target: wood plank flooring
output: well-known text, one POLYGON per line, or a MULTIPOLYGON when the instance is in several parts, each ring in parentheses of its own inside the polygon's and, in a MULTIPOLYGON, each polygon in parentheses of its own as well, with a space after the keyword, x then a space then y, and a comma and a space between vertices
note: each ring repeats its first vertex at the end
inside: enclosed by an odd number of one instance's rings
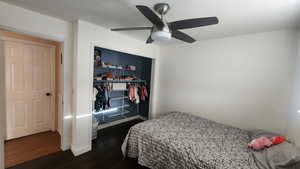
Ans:
POLYGON ((58 152, 35 160, 27 162, 17 166, 10 168, 11 169, 148 169, 139 165, 138 165, 136 160, 127 158, 128 159, 123 160, 121 149, 121 145, 130 127, 142 121, 140 120, 134 120, 129 122, 118 125, 101 130, 98 133, 98 139, 93 141, 92 147, 92 151, 89 152, 75 158, 70 151, 62 152, 58 152))
POLYGON ((10 167, 41 157, 60 151, 60 135, 56 132, 43 132, 45 133, 41 133, 16 139, 11 140, 5 142, 5 166, 6 168, 10 167))

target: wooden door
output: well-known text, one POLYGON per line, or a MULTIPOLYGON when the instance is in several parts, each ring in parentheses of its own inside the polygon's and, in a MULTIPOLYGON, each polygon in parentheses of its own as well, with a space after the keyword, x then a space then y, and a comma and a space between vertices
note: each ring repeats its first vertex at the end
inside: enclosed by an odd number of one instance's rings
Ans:
POLYGON ((6 79, 6 83, 7 125, 6 138, 7 140, 46 131, 53 130, 55 129, 54 122, 55 112, 55 86, 55 47, 22 40, 6 40, 4 46, 5 51, 6 79))

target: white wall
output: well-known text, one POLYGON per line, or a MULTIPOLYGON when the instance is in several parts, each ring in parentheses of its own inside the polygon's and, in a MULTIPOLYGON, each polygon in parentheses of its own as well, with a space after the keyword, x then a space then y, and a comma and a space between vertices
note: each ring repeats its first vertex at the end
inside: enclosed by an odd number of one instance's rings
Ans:
MULTIPOLYGON (((72 24, 64 21, 35 12, 14 6, 0 1, 0 28, 4 28, 9 30, 18 32, 42 38, 50 39, 51 40, 60 41, 64 43, 63 55, 64 55, 63 61, 64 65, 63 71, 64 83, 64 116, 68 117, 71 113, 72 83, 72 65, 73 39, 72 24)), ((60 132, 63 134, 62 141, 62 149, 67 149, 70 147, 71 137, 71 118, 65 119, 62 125, 64 130, 60 132)))
POLYGON ((202 41, 192 44, 164 47, 161 50, 161 58, 159 94, 158 106, 156 112, 165 112, 175 110, 187 112, 208 118, 217 121, 239 127, 249 129, 258 128, 281 133, 285 133, 287 122, 287 116, 290 104, 291 96, 291 89, 293 81, 294 65, 296 60, 297 38, 295 30, 283 30, 278 31, 254 34, 202 41))
POLYGON ((300 145, 300 114, 296 111, 300 110, 300 31, 298 31, 298 47, 297 60, 295 63, 295 69, 294 80, 293 93, 293 97, 291 109, 289 114, 288 129, 288 135, 292 140, 296 142, 299 147, 300 145))
POLYGON ((5 130, 4 132, 5 126, 5 102, 4 98, 5 90, 4 91, 5 80, 4 82, 5 77, 4 56, 3 43, 0 39, 0 169, 4 169, 4 136, 5 130))
MULTIPOLYGON (((73 116, 73 126, 72 152, 76 155, 81 154, 91 149, 91 126, 92 100, 93 78, 93 56, 94 46, 97 46, 114 50, 157 59, 159 52, 159 48, 154 45, 147 45, 144 41, 140 41, 130 37, 123 35, 84 21, 79 20, 75 23, 74 34, 75 39, 74 46, 75 50, 74 51, 75 56, 74 59, 74 111, 77 116, 73 116)), ((156 83, 154 85, 153 91, 155 92, 156 83)), ((151 96, 156 96, 153 92, 151 96)), ((155 102, 154 97, 151 101, 155 102)), ((157 76, 153 77, 157 79, 157 76)))

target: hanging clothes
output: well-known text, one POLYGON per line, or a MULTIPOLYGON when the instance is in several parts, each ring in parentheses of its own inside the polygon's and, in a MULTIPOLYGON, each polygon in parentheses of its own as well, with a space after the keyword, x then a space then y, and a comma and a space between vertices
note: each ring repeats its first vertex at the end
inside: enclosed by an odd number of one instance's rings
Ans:
POLYGON ((110 88, 111 87, 107 86, 105 87, 104 88, 104 97, 103 104, 104 102, 103 106, 103 110, 104 110, 110 107, 110 90, 109 92, 110 88))
POLYGON ((93 91, 93 102, 91 103, 93 103, 92 107, 93 105, 93 110, 97 109, 96 108, 96 105, 95 107, 97 98, 98 91, 94 86, 93 91))
POLYGON ((96 94, 95 109, 97 111, 104 110, 110 107, 111 106, 110 101, 110 95, 109 86, 105 85, 100 85, 102 86, 96 86, 96 88, 98 91, 97 96, 96 94))
POLYGON ((131 102, 135 102, 135 98, 136 100, 135 95, 135 90, 133 86, 129 85, 128 90, 128 95, 129 99, 131 102))
POLYGON ((97 112, 101 110, 103 104, 102 103, 102 99, 103 101, 102 96, 103 98, 102 91, 102 90, 100 86, 95 86, 96 90, 97 90, 96 99, 94 107, 95 111, 97 112))
POLYGON ((96 101, 96 99, 98 92, 97 88, 94 87, 93 90, 93 101, 96 101))
POLYGON ((144 101, 145 101, 148 96, 148 92, 146 86, 140 86, 140 90, 141 100, 144 101))
POLYGON ((135 102, 133 103, 138 104, 140 103, 140 99, 138 91, 138 87, 135 86, 134 88, 135 102))
POLYGON ((128 88, 128 96, 129 100, 133 103, 138 104, 140 103, 140 99, 138 87, 134 85, 129 85, 128 88))

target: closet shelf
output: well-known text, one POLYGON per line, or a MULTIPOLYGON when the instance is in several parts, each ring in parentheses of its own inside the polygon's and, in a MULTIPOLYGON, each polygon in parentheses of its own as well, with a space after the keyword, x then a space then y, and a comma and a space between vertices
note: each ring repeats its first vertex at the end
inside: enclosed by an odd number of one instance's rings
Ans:
POLYGON ((143 83, 144 82, 145 84, 146 80, 96 80, 95 79, 94 84, 105 83, 143 83))
POLYGON ((130 71, 135 72, 136 70, 125 69, 111 68, 99 66, 94 66, 95 68, 99 68, 105 70, 113 70, 126 71, 130 71))
POLYGON ((117 97, 111 98, 112 101, 117 100, 127 99, 129 97, 126 96, 122 96, 124 97, 117 97))
POLYGON ((126 110, 120 113, 109 115, 109 117, 123 116, 126 114, 131 113, 130 111, 126 110))

